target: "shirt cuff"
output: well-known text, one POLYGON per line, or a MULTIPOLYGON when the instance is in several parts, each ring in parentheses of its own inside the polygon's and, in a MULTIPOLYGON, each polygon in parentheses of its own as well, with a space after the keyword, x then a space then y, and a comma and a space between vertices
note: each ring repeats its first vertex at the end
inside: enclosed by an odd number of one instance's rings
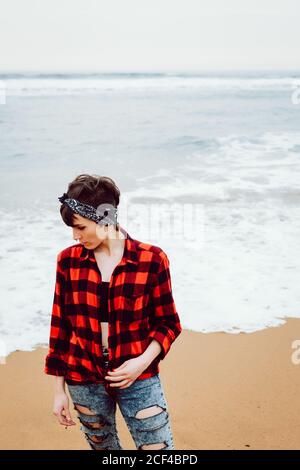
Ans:
POLYGON ((66 375, 67 369, 66 365, 63 359, 59 358, 60 357, 47 356, 45 362, 44 372, 47 374, 51 375, 62 376, 66 375))
POLYGON ((156 329, 151 331, 149 335, 149 337, 158 341, 161 346, 162 350, 156 358, 156 359, 161 360, 163 360, 168 352, 170 348, 172 343, 175 339, 175 337, 174 333, 170 331, 167 327, 161 326, 156 329))

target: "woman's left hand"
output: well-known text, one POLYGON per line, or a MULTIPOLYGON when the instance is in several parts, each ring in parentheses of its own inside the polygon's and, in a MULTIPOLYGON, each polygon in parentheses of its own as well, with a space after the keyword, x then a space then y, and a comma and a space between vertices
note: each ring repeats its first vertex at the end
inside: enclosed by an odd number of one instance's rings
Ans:
POLYGON ((140 356, 135 358, 125 361, 122 365, 112 371, 108 371, 108 375, 104 378, 111 381, 110 386, 113 387, 117 387, 121 389, 129 387, 136 379, 148 366, 140 356))

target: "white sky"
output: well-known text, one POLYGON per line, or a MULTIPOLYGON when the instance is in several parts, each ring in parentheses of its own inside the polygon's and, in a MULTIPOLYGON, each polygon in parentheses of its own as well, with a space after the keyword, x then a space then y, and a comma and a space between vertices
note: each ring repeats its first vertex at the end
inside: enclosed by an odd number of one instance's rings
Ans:
POLYGON ((299 24, 300 0, 105 0, 0 0, 0 71, 76 71, 98 70, 103 71, 207 70, 254 69, 300 69, 300 29, 299 24))

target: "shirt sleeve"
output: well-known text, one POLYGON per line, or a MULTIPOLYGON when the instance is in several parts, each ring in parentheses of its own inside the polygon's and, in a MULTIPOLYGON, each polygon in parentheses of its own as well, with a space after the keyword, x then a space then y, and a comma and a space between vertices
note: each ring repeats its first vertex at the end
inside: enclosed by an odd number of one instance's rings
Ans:
POLYGON ((162 348, 162 350, 156 359, 160 360, 164 359, 170 348, 172 343, 178 336, 181 333, 182 329, 173 297, 171 279, 169 265, 169 260, 166 254, 164 254, 157 273, 155 277, 156 279, 155 284, 152 290, 152 294, 153 314, 150 318, 152 328, 149 336, 159 342, 162 348))
POLYGON ((62 376, 66 375, 66 367, 65 356, 69 349, 70 325, 65 317, 64 310, 65 277, 61 265, 61 257, 59 253, 57 258, 55 287, 51 319, 49 343, 49 350, 45 360, 45 365, 44 372, 51 375, 62 376))

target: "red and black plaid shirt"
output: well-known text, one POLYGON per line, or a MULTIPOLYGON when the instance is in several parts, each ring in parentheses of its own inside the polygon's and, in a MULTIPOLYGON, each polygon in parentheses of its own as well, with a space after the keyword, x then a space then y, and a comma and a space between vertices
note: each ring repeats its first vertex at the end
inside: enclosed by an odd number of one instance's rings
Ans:
MULTIPOLYGON (((159 373, 158 364, 168 352, 172 343, 182 330, 173 298, 168 258, 161 248, 135 240, 122 228, 120 229, 125 235, 125 242, 123 258, 115 268, 110 279, 108 313, 108 332, 109 370, 118 367, 127 360, 141 355, 147 348, 153 338, 159 342, 162 349, 160 353, 137 379, 144 379, 159 373)), ((65 381, 70 384, 104 382, 105 373, 102 346, 101 319, 99 315, 101 299, 100 292, 101 276, 93 250, 89 250, 80 243, 69 247, 60 252, 57 257, 56 280, 50 330, 49 351, 46 357, 44 372, 51 375, 65 376, 65 381)))

